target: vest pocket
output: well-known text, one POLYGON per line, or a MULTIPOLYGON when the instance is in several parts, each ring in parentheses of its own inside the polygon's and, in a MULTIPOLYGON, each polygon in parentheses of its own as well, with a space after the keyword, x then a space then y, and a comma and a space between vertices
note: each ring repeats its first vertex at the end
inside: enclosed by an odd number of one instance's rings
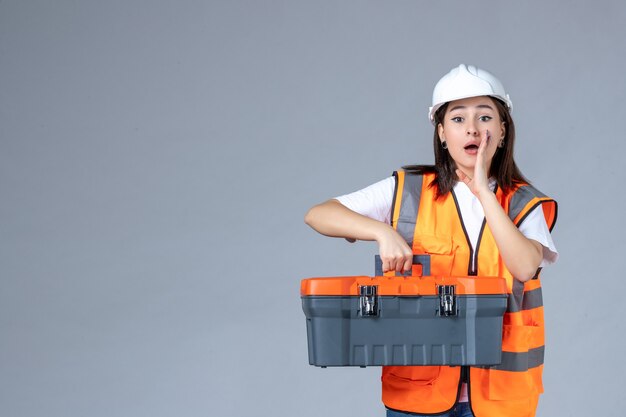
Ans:
POLYGON ((387 375, 390 377, 399 379, 411 382, 412 384, 421 385, 430 385, 439 377, 441 366, 391 366, 387 368, 387 375))
POLYGON ((430 255, 431 261, 431 275, 441 275, 452 276, 456 247, 453 243, 451 237, 445 237, 424 235, 420 235, 413 251, 420 254, 424 253, 430 255))
POLYGON ((531 349, 535 341, 542 339, 543 329, 535 326, 503 325, 503 353, 501 365, 490 368, 488 372, 488 398, 494 400, 509 400, 522 399, 543 393, 542 378, 543 347, 538 348, 542 359, 537 358, 538 349, 531 349), (509 351, 513 346, 515 351, 509 351))

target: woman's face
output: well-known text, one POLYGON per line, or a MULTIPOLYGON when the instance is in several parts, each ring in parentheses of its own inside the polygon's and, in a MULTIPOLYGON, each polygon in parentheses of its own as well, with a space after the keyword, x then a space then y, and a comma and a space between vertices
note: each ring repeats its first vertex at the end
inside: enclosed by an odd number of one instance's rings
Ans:
POLYGON ((476 161, 479 144, 489 130, 490 137, 485 154, 488 168, 500 142, 505 137, 505 123, 501 120, 493 99, 487 96, 480 96, 449 102, 442 123, 438 123, 438 132, 440 139, 446 141, 449 153, 459 169, 472 178, 476 161))

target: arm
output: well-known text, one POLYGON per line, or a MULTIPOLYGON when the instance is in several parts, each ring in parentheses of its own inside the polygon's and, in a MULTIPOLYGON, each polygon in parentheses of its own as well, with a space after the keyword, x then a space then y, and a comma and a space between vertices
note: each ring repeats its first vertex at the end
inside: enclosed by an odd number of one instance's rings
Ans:
POLYGON ((543 258, 543 252, 542 245, 536 241, 525 237, 509 218, 499 203, 495 195, 488 187, 487 171, 492 160, 487 160, 486 151, 491 135, 487 131, 480 144, 472 179, 460 170, 456 170, 460 180, 466 183, 477 197, 482 205, 487 223, 491 230, 503 260, 506 266, 514 277, 520 281, 525 282, 533 278, 543 258))
POLYGON ((380 255, 383 262, 383 270, 407 271, 411 269, 413 254, 407 243, 390 225, 359 214, 349 209, 336 200, 329 200, 311 208, 305 216, 305 223, 321 234, 333 237, 342 237, 350 240, 354 239, 378 242, 380 255))

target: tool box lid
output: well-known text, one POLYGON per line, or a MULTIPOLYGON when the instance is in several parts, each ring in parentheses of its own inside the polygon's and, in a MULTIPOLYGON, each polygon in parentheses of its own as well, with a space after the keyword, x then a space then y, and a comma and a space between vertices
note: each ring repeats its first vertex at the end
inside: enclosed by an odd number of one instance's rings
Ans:
POLYGON ((383 296, 413 296, 438 295, 438 286, 447 285, 456 285, 456 295, 498 295, 507 293, 505 278, 499 277, 465 276, 461 277, 431 276, 344 276, 342 277, 321 277, 302 279, 301 284, 301 296, 360 296, 359 287, 364 286, 377 286, 377 294, 383 296))

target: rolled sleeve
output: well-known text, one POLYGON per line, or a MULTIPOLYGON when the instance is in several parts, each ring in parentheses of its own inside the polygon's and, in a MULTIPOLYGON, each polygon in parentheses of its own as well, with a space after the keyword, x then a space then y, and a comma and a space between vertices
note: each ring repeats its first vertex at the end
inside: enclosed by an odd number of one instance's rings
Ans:
POLYGON ((519 230, 526 238, 535 240, 541 244, 543 248, 543 259, 540 266, 543 267, 555 263, 558 259, 559 255, 544 217, 542 207, 538 206, 531 211, 519 226, 519 230))
POLYGON ((395 177, 389 177, 362 189, 351 193, 335 197, 336 200, 346 207, 355 212, 370 218, 386 223, 390 223, 392 202, 395 185, 395 177))

